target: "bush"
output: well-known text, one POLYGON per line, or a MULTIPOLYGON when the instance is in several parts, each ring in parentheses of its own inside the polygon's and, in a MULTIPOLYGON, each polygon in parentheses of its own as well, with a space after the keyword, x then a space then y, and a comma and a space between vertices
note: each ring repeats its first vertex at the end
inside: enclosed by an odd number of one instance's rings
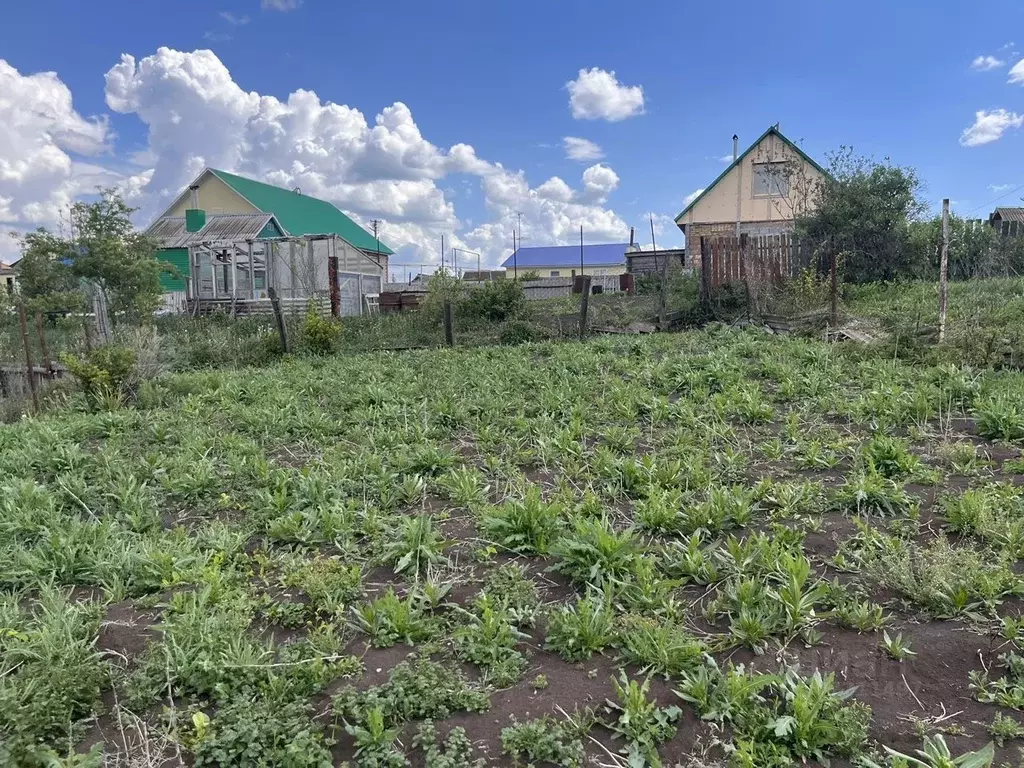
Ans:
POLYGON ((136 354, 132 349, 116 344, 109 344, 92 350, 85 355, 84 359, 68 354, 62 355, 61 360, 85 394, 90 407, 95 408, 106 398, 111 396, 122 397, 129 395, 137 383, 136 368, 136 354))
POLYGON ((493 321, 502 321, 519 316, 525 307, 525 295, 520 282, 515 280, 497 280, 486 282, 482 285, 471 288, 459 304, 459 313, 466 317, 480 318, 493 321))
POLYGON ((521 320, 515 319, 507 321, 503 326, 500 335, 500 342, 505 345, 515 345, 534 341, 536 337, 535 329, 528 322, 521 320))
POLYGON ((339 323, 331 318, 318 314, 311 302, 302 329, 302 340, 309 351, 315 355, 327 355, 336 351, 341 335, 341 327, 339 323))

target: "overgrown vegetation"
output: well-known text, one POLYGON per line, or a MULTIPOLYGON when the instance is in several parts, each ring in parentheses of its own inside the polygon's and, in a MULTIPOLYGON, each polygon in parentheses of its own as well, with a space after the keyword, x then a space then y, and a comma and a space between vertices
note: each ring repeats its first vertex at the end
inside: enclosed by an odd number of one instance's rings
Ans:
POLYGON ((693 333, 475 349, 296 358, 238 371, 214 368, 146 376, 115 347, 79 361, 82 390, 0 430, 0 747, 0 763, 49 766, 100 738, 92 759, 112 762, 125 750, 120 726, 197 765, 425 765, 448 768, 488 764, 499 758, 580 767, 591 755, 644 766, 693 761, 762 768, 817 763, 956 765, 956 755, 990 756, 989 738, 1014 746, 1020 728, 1008 710, 1024 710, 1024 625, 1017 615, 1024 541, 1021 436, 1016 429, 1024 375, 876 356, 860 348, 718 328, 693 333), (884 747, 906 749, 907 722, 887 702, 891 695, 919 710, 908 690, 931 703, 921 755, 889 755, 884 747))

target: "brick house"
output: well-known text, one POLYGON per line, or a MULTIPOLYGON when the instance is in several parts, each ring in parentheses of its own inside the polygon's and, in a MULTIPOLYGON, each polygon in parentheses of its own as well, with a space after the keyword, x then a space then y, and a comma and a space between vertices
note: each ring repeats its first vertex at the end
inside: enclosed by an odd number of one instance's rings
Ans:
POLYGON ((738 153, 738 137, 734 136, 733 160, 723 172, 694 198, 674 220, 686 237, 687 252, 692 254, 691 263, 700 259, 699 237, 747 234, 751 236, 784 234, 792 231, 796 216, 805 211, 813 204, 815 190, 821 181, 829 176, 827 172, 798 146, 781 133, 778 126, 773 125, 742 153, 738 153))

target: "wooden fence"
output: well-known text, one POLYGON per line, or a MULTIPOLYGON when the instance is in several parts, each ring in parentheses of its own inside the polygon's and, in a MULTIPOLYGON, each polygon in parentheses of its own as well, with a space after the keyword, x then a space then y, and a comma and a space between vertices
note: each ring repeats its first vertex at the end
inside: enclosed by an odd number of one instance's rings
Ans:
POLYGON ((802 242, 794 235, 782 234, 766 236, 724 236, 702 238, 711 256, 711 285, 716 287, 727 283, 751 280, 758 282, 770 281, 779 282, 798 275, 809 268, 820 274, 826 273, 829 269, 824 259, 816 255, 808 243, 802 242))

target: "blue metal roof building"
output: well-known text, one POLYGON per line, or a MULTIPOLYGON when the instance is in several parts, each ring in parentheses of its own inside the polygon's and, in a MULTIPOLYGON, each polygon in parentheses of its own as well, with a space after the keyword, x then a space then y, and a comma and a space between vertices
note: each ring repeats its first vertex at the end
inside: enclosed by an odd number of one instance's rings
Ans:
MULTIPOLYGON (((501 265, 507 269, 530 269, 540 267, 560 267, 568 269, 581 266, 581 249, 579 244, 567 246, 544 246, 519 248, 516 253, 506 259, 501 265)), ((630 247, 628 243, 583 245, 583 264, 585 268, 625 265, 625 255, 630 247)))

